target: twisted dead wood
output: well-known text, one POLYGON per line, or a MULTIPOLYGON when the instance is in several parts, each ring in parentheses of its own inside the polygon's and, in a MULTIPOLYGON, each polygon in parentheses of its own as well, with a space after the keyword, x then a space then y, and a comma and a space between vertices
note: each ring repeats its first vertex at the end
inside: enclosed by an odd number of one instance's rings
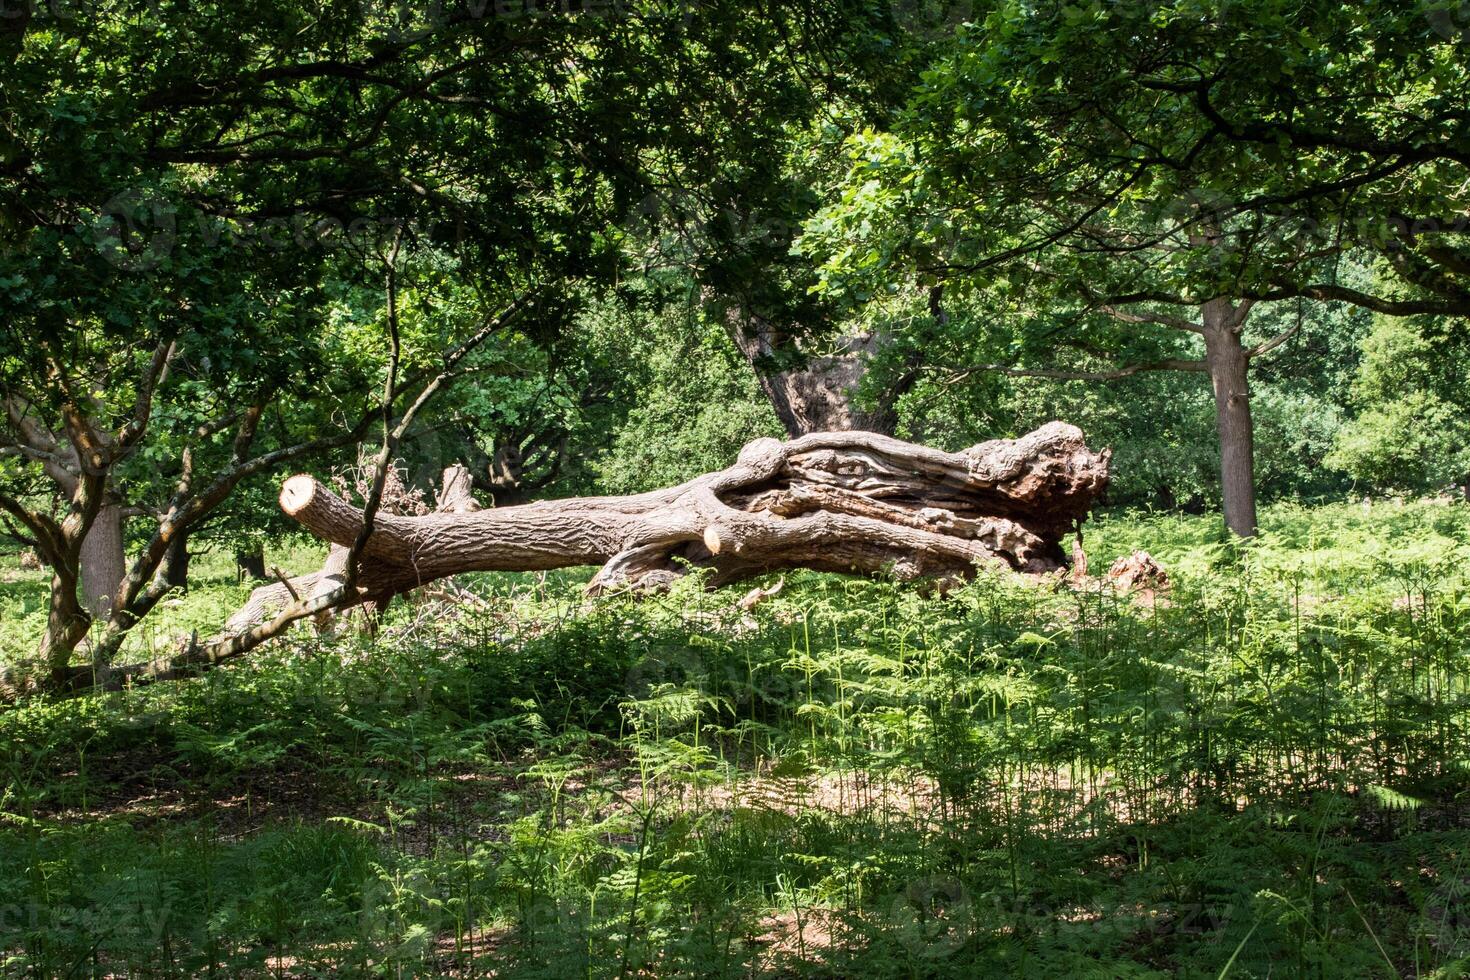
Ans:
MULTIPOLYGON (((1074 426, 1055 421, 1019 439, 989 441, 953 454, 868 432, 820 432, 785 442, 763 437, 746 445, 733 466, 674 487, 632 496, 551 500, 513 507, 411 516, 380 514, 363 552, 359 601, 382 602, 433 580, 470 571, 528 571, 601 564, 590 590, 663 587, 693 567, 711 569, 711 584, 718 585, 777 569, 800 567, 850 574, 894 573, 899 579, 969 577, 978 566, 997 563, 1024 572, 1049 572, 1067 564, 1060 540, 1083 520, 1108 482, 1109 451, 1092 452, 1074 426)), ((314 534, 337 546, 351 545, 362 525, 362 512, 307 474, 288 478, 279 495, 282 509, 314 534)))

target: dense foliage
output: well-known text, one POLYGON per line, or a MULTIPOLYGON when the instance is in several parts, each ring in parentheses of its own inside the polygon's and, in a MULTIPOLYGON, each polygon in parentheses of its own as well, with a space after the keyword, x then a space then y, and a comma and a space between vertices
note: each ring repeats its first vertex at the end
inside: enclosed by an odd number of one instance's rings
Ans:
MULTIPOLYGON (((92 701, 34 704, 0 718, 7 790, 0 881, 9 969, 19 973, 228 973, 565 976, 575 974, 959 976, 1075 973, 1112 976, 1457 975, 1470 951, 1464 916, 1466 683, 1468 515, 1455 505, 1267 509, 1262 542, 1245 554, 1217 541, 1208 518, 1104 519, 1093 539, 1095 561, 1146 545, 1174 571, 1175 591, 1153 598, 1052 591, 989 576, 940 601, 888 584, 801 577, 743 620, 730 595, 686 591, 653 601, 580 606, 574 581, 482 580, 483 608, 420 603, 399 610, 376 639, 299 640, 197 684, 92 701)), ((34 576, 5 587, 35 593, 34 576)))

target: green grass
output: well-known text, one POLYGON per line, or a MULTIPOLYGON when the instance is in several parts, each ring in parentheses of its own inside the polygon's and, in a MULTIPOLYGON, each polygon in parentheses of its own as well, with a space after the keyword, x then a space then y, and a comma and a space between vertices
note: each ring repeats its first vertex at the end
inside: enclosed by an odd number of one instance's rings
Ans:
MULTIPOLYGON (((578 575, 474 577, 484 607, 398 606, 376 638, 308 632, 198 680, 110 696, 25 704, 0 715, 0 973, 21 976, 1099 976, 1458 976, 1470 962, 1470 508, 1431 503, 1267 509, 1262 541, 1244 550, 1222 540, 1212 519, 1111 514, 1088 527, 1094 569, 1139 546, 1161 558, 1176 584, 1155 602, 987 576, 941 600, 890 584, 800 574, 745 621, 733 605, 741 590, 583 603, 578 575)), ((240 591, 214 574, 160 620, 158 642, 230 605, 240 591)), ((12 574, 3 594, 6 650, 28 648, 41 581, 12 574)))
MULTIPOLYGON (((175 649, 179 638, 195 630, 206 636, 217 630, 227 617, 245 601, 256 582, 238 582, 231 553, 216 545, 191 559, 189 594, 170 596, 129 637, 121 652, 121 662, 146 659, 175 649)), ((15 554, 0 554, 0 663, 12 663, 34 655, 45 625, 48 575, 41 571, 21 570, 15 554)), ((274 544, 267 552, 267 562, 291 576, 319 570, 327 550, 317 542, 302 538, 291 538, 274 544)))

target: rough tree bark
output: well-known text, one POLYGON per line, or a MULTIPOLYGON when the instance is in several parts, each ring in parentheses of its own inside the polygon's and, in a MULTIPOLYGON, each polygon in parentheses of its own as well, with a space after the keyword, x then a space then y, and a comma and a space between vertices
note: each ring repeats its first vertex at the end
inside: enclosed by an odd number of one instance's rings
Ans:
MULTIPOLYGON (((355 602, 381 603, 439 578, 469 571, 545 569, 600 564, 589 591, 663 588, 693 567, 710 569, 710 585, 720 585, 776 569, 802 567, 842 573, 873 574, 890 571, 900 579, 963 580, 987 563, 1038 574, 1066 566, 1061 539, 1081 523, 1107 484, 1110 453, 1090 451, 1074 426, 1055 421, 1017 440, 994 440, 953 455, 870 432, 819 432, 786 442, 765 438, 748 443, 733 466, 669 489, 627 497, 576 498, 485 510, 467 507, 420 516, 378 515, 363 551, 355 602)), ((334 547, 334 557, 354 542, 362 527, 362 512, 306 474, 287 479, 280 494, 284 512, 334 547)), ((341 583, 340 572, 330 568, 292 581, 290 590, 302 598, 341 583)), ((285 600, 288 590, 284 582, 256 593, 273 602, 285 600)), ((262 614, 242 609, 231 625, 239 630, 262 614)))
POLYGON ((106 502, 99 508, 97 515, 82 542, 79 557, 83 603, 93 618, 99 620, 106 618, 126 573, 126 563, 123 534, 123 508, 116 503, 106 502))
POLYGON ((1257 529, 1253 455, 1253 424, 1250 405, 1249 370, 1252 351, 1242 344, 1241 332, 1249 305, 1233 306, 1228 299, 1219 298, 1201 304, 1202 332, 1206 350, 1206 367, 1211 379, 1215 400, 1224 518, 1229 530, 1242 537, 1254 536, 1257 529))
MULTIPOLYGON (((892 436, 898 425, 898 400, 919 378, 915 362, 876 396, 876 402, 870 408, 859 408, 854 399, 873 359, 891 339, 877 330, 843 336, 830 354, 807 356, 799 366, 772 371, 772 363, 780 351, 791 346, 791 338, 770 320, 749 309, 743 301, 728 300, 723 315, 726 332, 756 374, 761 389, 790 437, 825 431, 870 431, 892 436)), ((937 325, 942 326, 949 321, 943 303, 943 286, 929 287, 926 304, 937 325)), ((713 292, 706 292, 706 303, 715 303, 713 292)))
POLYGON ((738 345, 755 372, 762 388, 788 435, 797 436, 815 432, 860 430, 887 433, 893 431, 895 420, 891 406, 881 405, 867 412, 854 405, 854 393, 866 372, 866 360, 878 347, 878 338, 873 333, 842 338, 840 351, 832 354, 808 357, 800 367, 769 371, 762 363, 771 353, 774 345, 764 335, 739 335, 738 345))
POLYGON ((858 408, 853 397, 867 370, 868 361, 882 345, 882 337, 874 332, 843 337, 836 350, 829 354, 808 356, 800 366, 774 370, 772 362, 788 341, 772 322, 732 301, 724 313, 725 331, 753 369, 761 388, 789 436, 793 437, 824 431, 868 431, 891 434, 897 424, 896 401, 899 391, 893 391, 870 410, 858 408))

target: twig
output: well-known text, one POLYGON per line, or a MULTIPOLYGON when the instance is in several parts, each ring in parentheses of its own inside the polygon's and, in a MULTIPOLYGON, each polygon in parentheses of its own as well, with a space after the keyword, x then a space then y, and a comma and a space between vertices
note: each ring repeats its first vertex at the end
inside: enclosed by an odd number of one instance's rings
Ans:
POLYGON ((300 602, 300 596, 290 582, 288 578, 282 570, 276 566, 272 566, 271 572, 285 588, 290 595, 293 602, 300 602))

